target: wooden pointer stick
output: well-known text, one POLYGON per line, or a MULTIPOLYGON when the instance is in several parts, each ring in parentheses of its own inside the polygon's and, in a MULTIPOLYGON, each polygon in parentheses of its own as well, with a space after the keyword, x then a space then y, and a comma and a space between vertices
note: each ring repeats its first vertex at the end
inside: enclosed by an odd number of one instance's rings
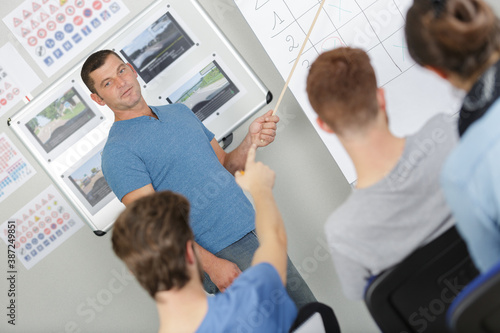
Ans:
POLYGON ((293 75, 302 54, 309 38, 316 23, 320 13, 326 1, 327 0, 322 0, 315 17, 304 41, 297 57, 290 73, 283 89, 275 107, 272 115, 276 114, 279 107, 286 91, 293 75))

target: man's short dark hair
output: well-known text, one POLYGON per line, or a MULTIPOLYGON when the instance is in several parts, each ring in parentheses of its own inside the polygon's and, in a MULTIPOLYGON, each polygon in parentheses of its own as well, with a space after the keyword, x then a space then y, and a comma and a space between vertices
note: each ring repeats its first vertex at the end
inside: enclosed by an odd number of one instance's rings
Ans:
POLYGON ((138 199, 130 204, 120 215, 114 225, 112 235, 112 244, 115 254, 124 261, 129 269, 139 282, 154 299, 156 292, 167 291, 173 288, 182 289, 191 278, 187 267, 186 258, 186 246, 188 241, 194 241, 194 236, 189 224, 189 214, 190 206, 188 200, 182 195, 169 191, 155 193, 138 199))
POLYGON ((97 94, 95 87, 95 82, 90 78, 90 73, 96 70, 102 66, 109 55, 113 55, 117 57, 117 58, 121 60, 120 56, 115 52, 111 50, 101 50, 96 52, 89 56, 85 62, 82 67, 81 73, 81 77, 83 81, 89 90, 93 93, 97 94))

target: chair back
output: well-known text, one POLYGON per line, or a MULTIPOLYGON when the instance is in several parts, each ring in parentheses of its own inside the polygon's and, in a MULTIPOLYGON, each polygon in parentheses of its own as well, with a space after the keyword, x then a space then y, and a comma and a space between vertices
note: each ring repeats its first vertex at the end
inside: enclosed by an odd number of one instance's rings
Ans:
POLYGON ((292 333, 340 333, 340 327, 334 312, 332 308, 325 304, 318 302, 313 302, 305 305, 298 311, 297 317, 289 331, 292 333))
POLYGON ((452 332, 461 333, 475 332, 480 333, 489 333, 500 332, 500 262, 487 272, 479 276, 470 283, 457 297, 449 308, 447 316, 448 325, 452 332))
POLYGON ((368 286, 365 293, 365 302, 373 318, 381 330, 388 333, 416 333, 447 332, 446 317, 446 312, 450 305, 461 290, 479 274, 470 258, 466 245, 453 226, 437 238, 415 251, 399 264, 376 277, 368 286))

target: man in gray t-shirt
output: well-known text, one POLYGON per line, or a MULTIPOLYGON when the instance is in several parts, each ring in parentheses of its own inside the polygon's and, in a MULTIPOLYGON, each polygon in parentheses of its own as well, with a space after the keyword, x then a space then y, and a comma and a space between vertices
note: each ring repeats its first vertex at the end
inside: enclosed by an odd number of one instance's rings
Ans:
POLYGON ((326 131, 336 134, 353 161, 358 177, 356 187, 346 201, 328 219, 325 230, 331 252, 345 295, 352 299, 362 299, 368 279, 399 263, 412 252, 448 230, 455 222, 447 205, 440 187, 439 178, 441 167, 448 154, 457 142, 456 121, 445 115, 437 115, 427 122, 416 134, 400 139, 390 132, 386 110, 384 91, 377 87, 375 75, 369 59, 364 51, 350 48, 340 48, 321 55, 311 67, 307 84, 309 99, 318 116, 318 124, 326 131))

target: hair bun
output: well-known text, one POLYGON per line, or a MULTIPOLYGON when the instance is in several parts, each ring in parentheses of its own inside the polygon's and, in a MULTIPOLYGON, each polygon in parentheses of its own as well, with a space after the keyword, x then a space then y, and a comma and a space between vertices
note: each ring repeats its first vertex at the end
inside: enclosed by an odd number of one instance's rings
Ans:
POLYGON ((450 0, 446 2, 446 9, 432 26, 432 32, 440 43, 450 51, 467 53, 477 51, 484 47, 489 41, 492 31, 498 23, 493 11, 482 1, 474 0, 450 0))

